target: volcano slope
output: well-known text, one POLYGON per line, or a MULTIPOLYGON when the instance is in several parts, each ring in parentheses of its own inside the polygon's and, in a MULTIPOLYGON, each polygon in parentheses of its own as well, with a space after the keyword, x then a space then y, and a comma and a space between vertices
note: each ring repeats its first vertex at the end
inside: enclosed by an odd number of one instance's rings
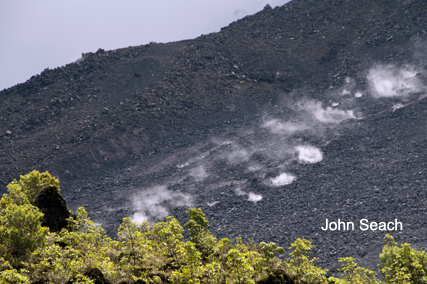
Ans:
POLYGON ((184 221, 186 208, 192 206, 202 207, 211 223, 211 230, 219 237, 241 236, 257 241, 274 241, 286 247, 298 237, 310 239, 315 246, 320 265, 332 265, 341 256, 356 256, 362 266, 375 268, 385 231, 359 230, 359 220, 364 218, 376 222, 397 220, 403 224, 403 231, 389 232, 399 241, 409 242, 419 249, 426 247, 426 133, 427 5, 426 1, 346 0, 295 0, 273 10, 268 6, 255 15, 246 17, 214 33, 191 40, 164 44, 151 43, 143 46, 84 54, 80 60, 63 67, 45 71, 18 85, 0 92, 0 168, 2 190, 13 179, 34 169, 47 170, 60 179, 62 192, 71 208, 85 207, 92 219, 114 234, 123 217, 130 216, 137 221, 156 221, 173 214, 184 221), (322 231, 326 219, 355 222, 355 230, 322 231))

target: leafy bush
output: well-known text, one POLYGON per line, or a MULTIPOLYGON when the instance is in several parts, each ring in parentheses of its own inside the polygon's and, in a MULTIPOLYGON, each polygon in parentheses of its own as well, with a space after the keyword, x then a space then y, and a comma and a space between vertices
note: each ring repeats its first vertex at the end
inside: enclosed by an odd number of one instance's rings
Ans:
POLYGON ((427 283, 427 257, 425 251, 419 251, 412 249, 410 244, 406 243, 401 244, 399 247, 391 235, 387 234, 385 237, 385 245, 380 256, 380 260, 381 262, 379 266, 381 274, 383 275, 383 283, 427 283))
POLYGON ((20 189, 20 191, 26 195, 30 203, 32 203, 39 192, 43 189, 49 187, 54 187, 58 192, 60 191, 59 186, 59 180, 52 176, 47 172, 41 173, 35 170, 26 175, 21 175, 19 181, 14 180, 8 185, 8 189, 14 186, 16 191, 17 185, 20 189))
POLYGON ((314 247, 309 240, 302 239, 298 238, 293 244, 292 242, 290 249, 294 250, 290 253, 291 259, 284 262, 285 266, 292 276, 300 283, 329 283, 326 277, 327 269, 324 270, 319 267, 315 266, 314 263, 318 258, 310 258, 310 250, 314 247))

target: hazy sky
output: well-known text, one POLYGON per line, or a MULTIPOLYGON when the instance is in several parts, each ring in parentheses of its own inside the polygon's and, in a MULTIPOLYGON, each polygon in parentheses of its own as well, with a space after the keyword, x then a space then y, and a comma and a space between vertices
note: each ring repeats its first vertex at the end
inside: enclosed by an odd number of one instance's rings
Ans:
POLYGON ((54 68, 74 61, 81 57, 81 53, 94 52, 99 48, 109 50, 132 46, 136 46, 153 42, 168 42, 194 38, 201 35, 219 31, 223 27, 240 18, 258 12, 268 3, 273 7, 285 4, 288 0, 150 0, 123 0, 119 1, 105 0, 74 0, 70 1, 60 0, 0 0, 0 90, 24 82, 33 75, 39 74, 46 68, 54 68))

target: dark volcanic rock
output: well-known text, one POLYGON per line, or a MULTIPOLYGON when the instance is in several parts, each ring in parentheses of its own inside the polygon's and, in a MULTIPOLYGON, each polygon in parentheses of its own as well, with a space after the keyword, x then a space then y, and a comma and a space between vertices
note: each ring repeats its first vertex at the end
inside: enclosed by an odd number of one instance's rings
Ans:
POLYGON ((94 281, 94 284, 110 284, 110 281, 106 280, 103 274, 98 268, 94 267, 85 272, 84 275, 85 276, 94 281))
POLYGON ((273 9, 267 7, 258 13, 235 22, 220 31, 191 40, 164 44, 154 44, 85 54, 76 62, 54 70, 47 70, 16 86, 0 92, 0 183, 4 186, 19 175, 34 169, 51 172, 60 179, 62 192, 73 209, 84 205, 90 216, 113 236, 123 217, 132 216, 138 220, 161 220, 165 214, 173 214, 184 222, 186 206, 201 206, 210 221, 212 232, 219 237, 241 236, 256 241, 274 241, 286 247, 298 237, 310 239, 316 247, 315 253, 322 265, 334 264, 339 257, 354 255, 361 264, 375 269, 385 231, 359 231, 358 222, 364 218, 378 222, 400 220, 405 230, 392 232, 398 241, 410 242, 417 248, 427 247, 426 230, 426 125, 427 55, 425 47, 427 40, 427 2, 418 0, 295 0, 273 9), (356 229, 347 231, 322 231, 326 219, 354 222, 356 229), (389 91, 384 97, 377 94, 384 89, 389 91))
POLYGON ((34 201, 34 205, 39 208, 44 215, 42 222, 42 226, 46 226, 53 232, 58 232, 62 229, 67 227, 67 219, 73 215, 66 205, 66 202, 55 187, 47 187, 40 192, 36 197, 34 201))
POLYGON ((280 270, 274 270, 269 276, 264 279, 259 280, 257 283, 260 284, 295 284, 295 283, 291 278, 291 277, 287 275, 284 271, 280 270))

